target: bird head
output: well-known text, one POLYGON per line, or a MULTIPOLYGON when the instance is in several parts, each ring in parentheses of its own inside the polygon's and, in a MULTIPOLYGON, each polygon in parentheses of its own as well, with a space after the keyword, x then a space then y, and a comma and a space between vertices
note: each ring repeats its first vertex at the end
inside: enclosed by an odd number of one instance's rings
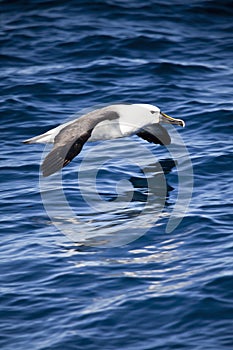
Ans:
POLYGON ((148 104, 136 104, 136 105, 146 109, 151 115, 152 123, 162 123, 179 125, 183 127, 185 126, 185 122, 183 120, 179 119, 173 118, 162 112, 160 110, 157 106, 152 105, 148 104))

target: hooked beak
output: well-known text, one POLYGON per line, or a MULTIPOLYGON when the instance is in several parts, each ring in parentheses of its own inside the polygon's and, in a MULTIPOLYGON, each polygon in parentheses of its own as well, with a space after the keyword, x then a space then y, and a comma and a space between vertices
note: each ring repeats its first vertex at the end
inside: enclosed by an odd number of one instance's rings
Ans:
POLYGON ((160 112, 160 122, 165 123, 173 124, 183 126, 181 127, 185 127, 185 123, 184 121, 180 119, 176 119, 169 116, 164 113, 160 112))

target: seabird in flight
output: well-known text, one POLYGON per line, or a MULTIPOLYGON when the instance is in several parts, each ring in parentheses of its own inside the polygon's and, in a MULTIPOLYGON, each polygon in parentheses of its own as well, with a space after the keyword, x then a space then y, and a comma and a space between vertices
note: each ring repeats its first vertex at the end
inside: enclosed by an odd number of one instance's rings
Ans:
POLYGON ((179 125, 183 127, 186 125, 183 120, 173 118, 161 112, 158 107, 148 104, 126 104, 122 103, 98 109, 84 115, 79 118, 54 128, 43 134, 23 141, 25 143, 53 143, 54 145, 50 153, 45 158, 41 167, 43 176, 48 176, 55 173, 71 162, 73 158, 80 153, 84 144, 88 141, 94 141, 115 139, 137 134, 136 135, 147 141, 155 144, 166 145, 170 144, 171 139, 166 129, 159 123, 167 123, 179 125))

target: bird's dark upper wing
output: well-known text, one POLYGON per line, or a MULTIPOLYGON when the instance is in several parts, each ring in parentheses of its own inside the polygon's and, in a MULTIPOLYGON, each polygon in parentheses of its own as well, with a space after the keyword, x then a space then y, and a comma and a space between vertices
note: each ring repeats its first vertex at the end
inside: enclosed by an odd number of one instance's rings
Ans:
POLYGON ((118 112, 112 111, 107 111, 103 109, 98 111, 92 112, 82 117, 70 124, 63 128, 55 138, 54 142, 54 146, 50 153, 45 158, 41 167, 42 172, 45 177, 50 175, 56 172, 71 162, 72 159, 81 152, 83 146, 90 137, 93 130, 97 124, 104 120, 110 120, 119 118, 118 112))
POLYGON ((171 143, 171 139, 166 129, 159 124, 154 124, 145 127, 137 133, 137 137, 138 136, 149 142, 156 144, 164 145, 168 145, 171 143))

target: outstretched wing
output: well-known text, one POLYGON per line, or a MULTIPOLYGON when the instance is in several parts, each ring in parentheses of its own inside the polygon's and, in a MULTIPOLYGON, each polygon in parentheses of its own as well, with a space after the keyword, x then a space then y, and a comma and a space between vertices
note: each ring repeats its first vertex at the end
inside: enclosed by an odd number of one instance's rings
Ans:
POLYGON ((110 120, 119 118, 118 112, 112 111, 107 111, 99 110, 96 114, 92 112, 80 118, 73 123, 70 124, 63 128, 58 135, 54 138, 54 146, 51 152, 45 158, 41 167, 42 172, 44 177, 51 175, 70 163, 74 157, 78 155, 81 151, 84 145, 90 137, 92 132, 97 124, 104 120, 110 120))
POLYGON ((88 139, 91 135, 92 130, 89 130, 89 131, 83 134, 79 137, 73 142, 69 142, 65 144, 60 145, 56 143, 51 152, 47 155, 42 164, 41 169, 44 177, 51 175, 70 163, 73 158, 81 152, 83 146, 88 139))
POLYGON ((145 127, 137 133, 137 137, 138 136, 151 143, 163 145, 168 145, 171 143, 171 139, 166 129, 159 124, 154 124, 145 127))

